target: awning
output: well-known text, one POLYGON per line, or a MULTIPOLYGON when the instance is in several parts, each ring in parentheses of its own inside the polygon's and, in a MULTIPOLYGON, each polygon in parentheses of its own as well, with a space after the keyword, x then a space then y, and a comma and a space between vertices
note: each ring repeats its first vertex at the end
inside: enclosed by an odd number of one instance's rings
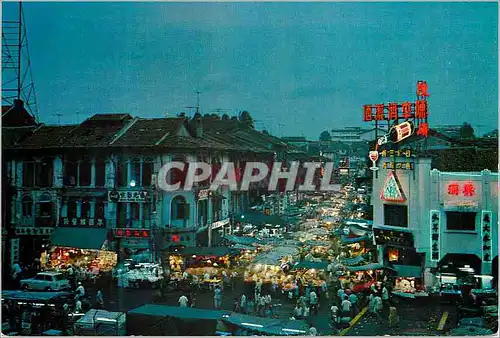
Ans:
POLYGON ((389 268, 387 267, 382 264, 378 263, 371 263, 366 265, 360 266, 347 266, 346 269, 352 272, 361 271, 376 270, 381 269, 385 269, 389 268))
POLYGON ((394 263, 393 267, 399 277, 417 277, 417 278, 421 277, 422 273, 421 272, 421 267, 419 266, 399 265, 395 265, 394 263))
POLYGON ((227 235, 222 238, 226 240, 237 244, 247 245, 251 245, 256 244, 262 242, 257 239, 252 237, 244 236, 237 236, 231 235, 227 235))
POLYGON ((108 229, 102 228, 86 228, 56 227, 51 236, 51 242, 53 246, 67 247, 72 248, 101 250, 108 236, 108 229))
POLYGON ((29 302, 31 301, 44 302, 48 302, 53 301, 67 297, 71 297, 73 295, 68 292, 28 292, 17 290, 3 290, 1 294, 2 300, 12 300, 29 302))
POLYGON ((225 316, 229 316, 229 312, 225 311, 207 309, 203 309, 187 307, 178 307, 162 305, 150 304, 146 304, 138 308, 128 311, 127 315, 142 315, 162 317, 171 317, 185 319, 212 320, 219 320, 225 317, 225 316))
POLYGON ((370 236, 369 235, 365 235, 356 237, 348 237, 344 235, 342 235, 341 238, 342 242, 346 244, 352 244, 361 242, 369 239, 370 236))
POLYGON ((253 246, 249 246, 241 244, 235 244, 233 247, 234 249, 239 250, 244 250, 255 251, 256 249, 257 248, 253 246))
POLYGON ((179 253, 183 255, 190 255, 209 256, 213 256, 220 257, 224 256, 229 255, 235 251, 230 248, 226 247, 187 247, 179 251, 179 253))
POLYGON ((308 261, 301 261, 296 264, 292 266, 292 269, 311 269, 322 270, 326 270, 328 265, 328 262, 323 262, 325 261, 320 262, 308 261))
POLYGON ((347 266, 351 266, 364 262, 364 257, 361 255, 353 258, 342 258, 341 261, 342 264, 347 266))

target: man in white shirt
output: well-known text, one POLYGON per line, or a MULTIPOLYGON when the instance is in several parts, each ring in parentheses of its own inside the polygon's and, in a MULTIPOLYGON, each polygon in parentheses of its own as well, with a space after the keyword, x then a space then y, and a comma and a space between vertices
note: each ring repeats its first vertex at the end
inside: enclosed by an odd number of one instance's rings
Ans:
POLYGON ((178 301, 180 307, 187 307, 189 300, 188 302, 188 298, 184 295, 181 295, 181 296, 178 301))
POLYGON ((247 310, 246 312, 246 305, 247 301, 246 296, 245 294, 242 294, 240 301, 240 307, 243 314, 246 314, 247 310))
POLYGON ((316 316, 318 312, 317 306, 318 304, 318 297, 315 291, 311 291, 309 295, 310 302, 311 314, 314 313, 316 316))
POLYGON ((85 290, 81 282, 80 283, 79 281, 78 286, 76 290, 78 297, 83 297, 85 294, 85 290))
POLYGON ((341 305, 342 311, 343 312, 342 317, 350 317, 351 314, 350 313, 352 305, 353 304, 349 301, 347 296, 345 296, 345 298, 341 305))
POLYGON ((189 275, 185 270, 183 273, 183 279, 186 280, 188 279, 189 275))

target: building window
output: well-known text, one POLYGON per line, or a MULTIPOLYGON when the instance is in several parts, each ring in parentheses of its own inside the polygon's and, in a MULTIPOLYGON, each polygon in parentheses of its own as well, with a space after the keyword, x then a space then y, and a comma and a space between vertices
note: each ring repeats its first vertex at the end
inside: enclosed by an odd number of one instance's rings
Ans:
POLYGON ((106 163, 104 160, 100 159, 96 159, 95 166, 95 186, 98 187, 104 187, 105 185, 106 167, 106 163))
POLYGON ((446 212, 447 224, 447 230, 468 231, 474 231, 476 228, 476 212, 452 212, 448 211, 450 212, 446 212))
POLYGON ((26 187, 32 187, 34 186, 35 178, 35 162, 24 162, 23 165, 23 186, 26 187))
POLYGON ((95 210, 94 217, 104 219, 105 213, 105 202, 104 198, 96 198, 95 205, 95 210))
POLYGON ((132 180, 135 181, 135 186, 140 186, 141 184, 140 180, 141 176, 141 163, 139 160, 135 160, 131 162, 131 176, 128 183, 130 183, 132 180))
POLYGON ((78 163, 76 160, 72 161, 73 160, 68 160, 64 162, 64 177, 63 182, 65 186, 76 186, 77 184, 78 168, 78 163))
POLYGON ((38 218, 37 225, 42 227, 49 226, 54 226, 54 218, 53 214, 54 210, 53 203, 51 202, 39 202, 37 205, 37 212, 38 218))
POLYGON ((189 204, 187 204, 185 198, 181 196, 177 196, 173 199, 172 203, 171 210, 172 219, 176 220, 180 220, 189 219, 189 204))
POLYGON ((142 165, 142 179, 141 183, 143 187, 147 187, 151 186, 151 180, 153 173, 154 162, 143 162, 142 165))
POLYGON ((91 182, 92 163, 90 159, 86 159, 79 162, 79 176, 78 178, 79 186, 90 186, 91 182))
POLYGON ((146 222, 147 224, 150 220, 151 222, 152 215, 151 208, 152 210, 152 205, 149 203, 144 203, 143 206, 143 218, 146 222))
POLYGON ((384 204, 384 224, 389 226, 408 227, 408 221, 407 206, 403 205, 394 205, 384 204))
POLYGON ((127 225, 127 203, 117 203, 116 212, 117 227, 123 227, 127 225))
POLYGON ((138 203, 131 203, 131 219, 135 221, 140 220, 140 204, 138 203))
POLYGON ((81 203, 81 218, 89 219, 91 216, 90 214, 91 204, 89 199, 83 199, 81 203))
POLYGON ((127 170, 127 162, 126 162, 121 161, 116 164, 116 171, 117 185, 121 187, 126 187, 128 186, 128 182, 127 177, 128 179, 127 170))
POLYGON ((71 219, 77 217, 77 200, 75 199, 68 199, 67 204, 67 217, 71 219))
POLYGON ((32 217, 33 213, 33 201, 31 197, 25 197, 22 202, 22 216, 25 217, 32 217))
POLYGON ((47 187, 52 186, 53 180, 53 162, 51 159, 47 159, 41 162, 37 162, 35 168, 35 186, 40 187, 47 187))

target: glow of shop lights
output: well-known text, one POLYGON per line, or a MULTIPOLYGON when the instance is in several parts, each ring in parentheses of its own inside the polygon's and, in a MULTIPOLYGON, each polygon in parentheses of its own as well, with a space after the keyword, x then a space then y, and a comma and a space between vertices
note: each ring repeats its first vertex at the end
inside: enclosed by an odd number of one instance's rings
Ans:
POLYGON ((249 323, 242 323, 242 325, 244 325, 252 327, 262 328, 263 326, 264 325, 249 323))
POLYGON ((295 329, 289 329, 286 328, 282 329, 282 331, 296 333, 306 333, 306 331, 295 329))
POLYGON ((102 321, 113 322, 117 322, 117 320, 115 319, 107 318, 99 317, 95 319, 97 320, 95 321, 102 321))
POLYGON ((135 180, 131 180, 133 181, 130 181, 130 187, 135 187, 136 185, 136 184, 135 180))

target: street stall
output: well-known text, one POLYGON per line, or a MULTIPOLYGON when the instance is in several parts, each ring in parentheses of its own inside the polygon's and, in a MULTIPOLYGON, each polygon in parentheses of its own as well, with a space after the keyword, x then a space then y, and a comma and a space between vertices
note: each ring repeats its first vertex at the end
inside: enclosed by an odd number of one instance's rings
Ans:
POLYGON ((65 271, 70 264, 75 271, 76 279, 83 280, 92 279, 103 273, 110 273, 117 264, 117 254, 108 248, 108 230, 100 228, 71 228, 57 227, 52 234, 51 241, 52 245, 50 249, 42 253, 40 261, 42 270, 48 270, 65 271))
POLYGON ((91 309, 75 322, 73 326, 73 331, 74 335, 79 336, 124 336, 127 334, 126 329, 126 313, 122 312, 113 312, 97 309, 91 309))
POLYGON ((301 279, 303 285, 307 285, 311 284, 316 287, 320 287, 327 279, 326 271, 328 266, 328 262, 323 261, 317 262, 305 261, 301 261, 292 265, 291 271, 294 272, 296 277, 301 279))
POLYGON ((368 291, 373 284, 377 289, 381 286, 383 278, 391 273, 392 273, 392 269, 383 265, 379 263, 370 263, 365 265, 355 266, 345 266, 344 268, 346 272, 343 276, 339 278, 344 285, 352 286, 352 291, 357 292, 361 292, 368 291))
POLYGON ((9 318, 16 316, 12 322, 17 322, 18 327, 10 327, 9 329, 13 331, 18 330, 19 335, 31 335, 29 334, 41 335, 41 333, 51 329, 60 331, 63 327, 61 316, 62 309, 64 304, 73 304, 73 294, 66 292, 31 292, 3 290, 1 299, 2 303, 9 304, 9 308, 7 312, 2 312, 2 318, 9 318))
POLYGON ((184 272, 191 276, 198 276, 201 283, 210 288, 222 282, 222 272, 225 271, 228 275, 235 270, 235 266, 233 257, 237 256, 239 252, 233 248, 221 247, 188 247, 171 254, 165 255, 163 259, 167 261, 171 271, 170 280, 178 282, 189 282, 192 277, 186 280, 182 277, 184 272), (207 274, 209 278, 204 278, 207 274))
POLYGON ((128 311, 126 323, 127 331, 127 335, 144 336, 164 336, 167 334, 173 336, 215 336, 218 322, 224 318, 229 317, 230 313, 226 311, 185 307, 179 307, 151 304, 146 304, 138 308, 128 311))
POLYGON ((412 266, 398 265, 394 264, 393 267, 395 269, 397 276, 395 283, 393 287, 392 294, 398 296, 405 298, 426 297, 430 295, 425 291, 425 286, 422 278, 421 269, 419 266, 412 266))
POLYGON ((164 278, 163 269, 161 265, 156 263, 139 263, 129 260, 124 263, 124 276, 119 276, 127 278, 128 282, 128 286, 132 288, 157 288, 162 279, 164 278))
POLYGON ((277 336, 283 336, 306 335, 309 329, 309 326, 305 320, 301 320, 275 319, 251 316, 238 313, 232 313, 231 315, 222 319, 219 323, 217 331, 219 335, 252 336, 256 335, 277 336))

